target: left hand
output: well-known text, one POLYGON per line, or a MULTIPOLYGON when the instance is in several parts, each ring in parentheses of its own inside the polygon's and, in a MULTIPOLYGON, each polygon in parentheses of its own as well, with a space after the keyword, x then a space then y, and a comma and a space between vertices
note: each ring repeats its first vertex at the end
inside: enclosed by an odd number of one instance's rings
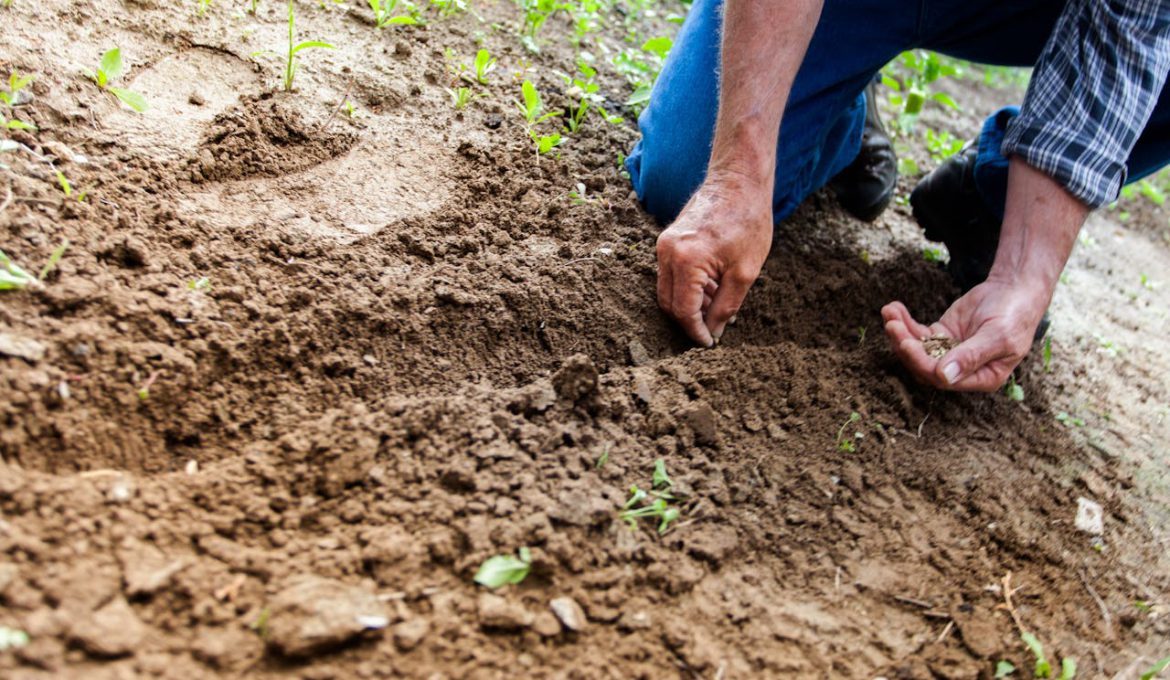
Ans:
POLYGON ((963 391, 993 392, 1000 388, 1030 349, 1035 331, 1051 298, 1052 290, 1043 283, 1002 280, 992 277, 956 300, 937 323, 927 326, 918 323, 901 302, 892 302, 881 309, 886 332, 898 357, 917 379, 940 389, 963 391), (927 355, 922 339, 936 335, 947 336, 960 343, 940 359, 927 355))

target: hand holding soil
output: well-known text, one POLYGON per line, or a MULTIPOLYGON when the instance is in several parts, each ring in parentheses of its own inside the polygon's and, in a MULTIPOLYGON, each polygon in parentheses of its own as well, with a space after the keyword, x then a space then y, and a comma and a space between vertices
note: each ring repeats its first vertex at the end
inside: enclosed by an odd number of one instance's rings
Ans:
POLYGON ((1031 341, 1052 292, 1037 288, 990 280, 977 286, 953 303, 937 323, 927 326, 916 321, 902 303, 895 301, 885 306, 882 311, 886 331, 896 354, 918 380, 941 389, 990 392, 999 389, 1030 349, 1031 341))

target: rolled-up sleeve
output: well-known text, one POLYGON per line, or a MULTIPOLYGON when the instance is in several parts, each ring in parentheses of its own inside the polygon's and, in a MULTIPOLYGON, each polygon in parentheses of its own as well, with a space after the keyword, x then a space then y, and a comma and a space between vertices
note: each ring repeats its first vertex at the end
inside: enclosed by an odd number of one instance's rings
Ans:
POLYGON ((1126 178, 1126 162, 1154 108, 1170 71, 1170 0, 1069 0, 1036 66, 1021 111, 1008 127, 1001 150, 1005 156, 1015 155, 1060 183, 1073 195, 1094 209, 1115 200, 1126 178))

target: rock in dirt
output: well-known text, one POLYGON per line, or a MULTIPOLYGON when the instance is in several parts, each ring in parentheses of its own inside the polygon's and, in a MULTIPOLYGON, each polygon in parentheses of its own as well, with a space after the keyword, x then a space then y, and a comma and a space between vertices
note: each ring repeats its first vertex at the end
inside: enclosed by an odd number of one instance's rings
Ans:
POLYGON ((585 628, 587 621, 583 610, 575 600, 569 597, 558 597, 550 601, 549 605, 551 610, 566 630, 573 632, 579 632, 585 628))
POLYGON ((598 370, 590 358, 584 354, 575 354, 566 359, 561 367, 554 375, 552 379, 554 389, 559 397, 572 401, 578 401, 596 391, 598 383, 598 370))
POLYGON ((562 630, 562 626, 554 614, 548 611, 542 611, 535 616, 532 628, 536 633, 545 638, 549 638, 554 637, 560 634, 562 630))
POLYGON ((269 605, 268 632, 267 643, 276 651, 287 656, 304 656, 334 648, 370 632, 385 628, 389 622, 388 611, 376 595, 364 589, 334 580, 313 576, 301 576, 293 579, 287 587, 273 598, 269 605))
POLYGON ((140 561, 125 561, 126 566, 124 572, 126 594, 131 597, 146 596, 152 595, 168 586, 174 576, 188 566, 189 562, 184 559, 177 559, 163 565, 148 559, 140 561))
POLYGON ((70 640, 75 643, 92 656, 107 658, 119 657, 133 654, 145 635, 145 626, 124 598, 118 597, 89 616, 79 619, 72 627, 69 633, 70 640))
POLYGON ((651 358, 649 353, 643 344, 638 340, 632 340, 628 345, 629 356, 631 365, 636 366, 641 366, 651 363, 651 358))
POLYGON ((1078 530, 1094 536, 1100 536, 1104 534, 1104 520, 1102 507, 1097 503, 1083 497, 1078 497, 1077 502, 1078 506, 1075 518, 1075 525, 1078 530))
POLYGON ((682 419, 694 434, 697 442, 701 444, 714 445, 717 441, 717 430, 715 413, 709 405, 704 403, 699 403, 680 414, 682 419))
POLYGON ((5 332, 0 332, 0 355, 10 356, 20 358, 32 363, 38 362, 45 357, 46 348, 43 344, 36 340, 5 332))
POLYGON ((518 631, 532 626, 535 619, 534 615, 519 604, 511 602, 500 596, 489 593, 482 593, 478 601, 479 624, 484 628, 506 631, 518 631))
POLYGON ((423 618, 414 618, 397 624, 393 629, 393 640, 397 649, 402 652, 411 651, 419 645, 428 633, 430 628, 429 622, 423 618))

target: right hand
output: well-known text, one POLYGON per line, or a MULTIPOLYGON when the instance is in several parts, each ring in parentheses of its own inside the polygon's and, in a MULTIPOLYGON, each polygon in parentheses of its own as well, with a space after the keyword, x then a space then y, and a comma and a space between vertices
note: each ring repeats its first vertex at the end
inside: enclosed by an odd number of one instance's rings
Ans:
POLYGON ((737 313, 749 289, 757 278, 770 249, 773 229, 770 187, 745 181, 739 177, 725 178, 710 175, 684 207, 679 216, 657 239, 658 276, 657 293, 659 306, 674 318, 694 341, 710 348, 719 340, 727 324, 737 313))

